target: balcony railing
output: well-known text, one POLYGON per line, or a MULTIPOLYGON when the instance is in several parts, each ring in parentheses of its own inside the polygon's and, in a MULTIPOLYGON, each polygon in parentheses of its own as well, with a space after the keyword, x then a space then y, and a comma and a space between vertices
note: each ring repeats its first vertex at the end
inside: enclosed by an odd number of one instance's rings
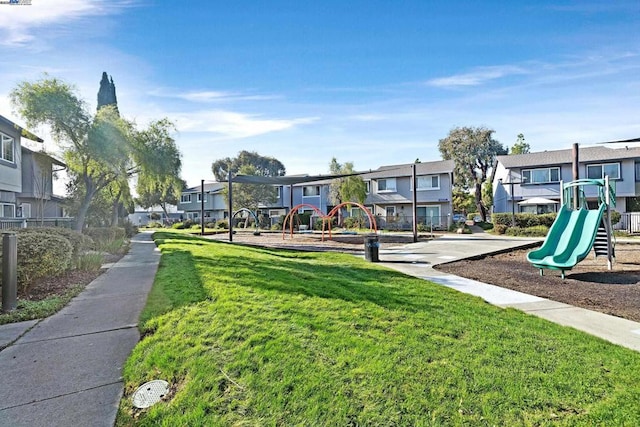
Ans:
POLYGON ((66 217, 52 217, 50 218, 0 218, 0 230, 16 229, 21 228, 46 227, 57 227, 72 228, 75 224, 75 219, 66 217))

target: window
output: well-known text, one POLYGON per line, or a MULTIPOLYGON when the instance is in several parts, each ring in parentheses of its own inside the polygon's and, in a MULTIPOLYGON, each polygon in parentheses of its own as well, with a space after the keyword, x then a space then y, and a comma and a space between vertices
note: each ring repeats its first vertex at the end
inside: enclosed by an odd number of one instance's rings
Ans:
POLYGON ((640 163, 635 163, 635 182, 640 182, 640 163))
POLYGON ((367 180, 368 181, 364 181, 366 190, 366 194, 369 194, 370 192, 371 186, 371 182, 367 180))
MULTIPOLYGON (((202 193, 197 193, 197 202, 200 203, 202 202, 202 193)), ((206 195, 204 201, 206 202, 206 195)))
POLYGON ((282 188, 281 186, 277 186, 276 188, 277 196, 278 199, 282 198, 282 188))
POLYGON ((394 178, 389 178, 387 179, 379 179, 378 182, 378 191, 381 192, 388 191, 386 192, 391 192, 396 191, 396 179, 394 178))
POLYGON ((601 179, 608 175, 610 179, 620 179, 620 163, 606 163, 602 164, 587 165, 587 177, 590 179, 601 179))
POLYGON ((190 203, 191 201, 191 194, 182 194, 181 197, 181 203, 190 203))
POLYGON ((10 218, 14 218, 15 216, 15 206, 14 204, 10 204, 0 203, 0 217, 10 218))
POLYGON ((440 226, 441 221, 440 206, 417 206, 416 209, 418 223, 421 224, 440 226))
POLYGON ((303 189, 303 195, 304 197, 308 197, 319 196, 320 194, 320 186, 304 186, 303 189))
POLYGON ((386 209, 386 215, 389 219, 389 217, 394 217, 396 213, 396 209, 395 206, 387 206, 386 209))
POLYGON ((560 167, 552 167, 550 168, 545 168, 522 170, 522 184, 536 184, 558 182, 560 181, 560 167))
POLYGON ((31 204, 29 203, 22 203, 21 206, 21 217, 24 218, 31 218, 31 204))
POLYGON ((4 160, 8 162, 14 163, 14 138, 11 137, 0 132, 0 159, 4 160))
POLYGON ((421 176, 417 177, 417 190, 436 190, 440 188, 439 177, 438 175, 433 175, 429 176, 421 176))

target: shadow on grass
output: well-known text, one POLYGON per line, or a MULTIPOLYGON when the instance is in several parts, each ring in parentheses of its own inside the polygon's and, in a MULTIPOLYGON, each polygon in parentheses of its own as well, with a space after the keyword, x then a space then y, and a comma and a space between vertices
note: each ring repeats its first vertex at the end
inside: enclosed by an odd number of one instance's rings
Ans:
MULTIPOLYGON (((381 268, 348 255, 331 253, 320 254, 312 252, 239 245, 231 243, 215 241, 179 234, 169 234, 155 237, 159 245, 164 242, 182 245, 229 247, 228 251, 217 249, 215 256, 194 255, 187 251, 163 248, 163 255, 176 257, 165 262, 173 264, 172 269, 181 281, 198 283, 198 293, 190 302, 196 302, 206 298, 206 292, 194 264, 198 264, 203 271, 214 271, 218 284, 231 283, 250 288, 296 295, 342 300, 350 302, 369 302, 390 309, 401 309, 413 311, 438 310, 443 307, 442 299, 448 291, 444 288, 438 293, 424 292, 423 286, 407 287, 407 277, 398 272, 381 268), (238 254, 238 249, 247 251, 245 257, 238 254), (179 269, 173 262, 183 265, 179 269)), ((176 294, 185 291, 176 289, 176 294)), ((421 285, 427 283, 420 280, 421 285)))

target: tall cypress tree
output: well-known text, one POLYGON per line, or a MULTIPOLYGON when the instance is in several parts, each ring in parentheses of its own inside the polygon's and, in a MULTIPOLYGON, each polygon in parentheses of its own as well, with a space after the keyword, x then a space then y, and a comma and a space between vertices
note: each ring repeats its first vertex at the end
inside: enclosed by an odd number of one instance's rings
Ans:
POLYGON ((118 111, 116 93, 115 85, 113 81, 113 77, 109 78, 106 72, 103 72, 97 97, 97 110, 104 106, 111 105, 118 111))

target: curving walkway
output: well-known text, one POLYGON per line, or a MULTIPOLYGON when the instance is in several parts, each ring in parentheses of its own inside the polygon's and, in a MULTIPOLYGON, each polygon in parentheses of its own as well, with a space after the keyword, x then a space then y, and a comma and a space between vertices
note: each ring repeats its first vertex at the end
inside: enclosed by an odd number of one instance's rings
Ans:
POLYGON ((151 239, 151 233, 141 233, 132 238, 130 252, 95 280, 64 309, 47 319, 0 326, 0 346, 5 347, 0 353, 0 426, 49 426, 113 426, 123 389, 122 368, 131 351, 139 340, 137 321, 155 277, 160 255, 151 239))

